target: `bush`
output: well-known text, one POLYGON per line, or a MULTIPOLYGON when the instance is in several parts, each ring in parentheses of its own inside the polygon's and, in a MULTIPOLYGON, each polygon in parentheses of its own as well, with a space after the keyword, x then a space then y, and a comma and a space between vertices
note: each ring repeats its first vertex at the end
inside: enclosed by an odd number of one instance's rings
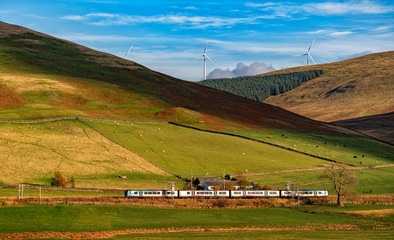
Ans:
POLYGON ((55 176, 51 179, 52 181, 51 180, 51 185, 54 186, 66 187, 68 185, 69 181, 61 172, 55 172, 54 174, 55 176))

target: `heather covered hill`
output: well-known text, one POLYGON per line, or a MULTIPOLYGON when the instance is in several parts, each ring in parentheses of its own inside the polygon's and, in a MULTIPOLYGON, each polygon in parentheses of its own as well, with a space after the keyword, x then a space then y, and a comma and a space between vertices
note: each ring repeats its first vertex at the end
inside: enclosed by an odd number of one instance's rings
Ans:
POLYGON ((191 114, 195 118, 187 119, 189 123, 205 123, 207 127, 219 129, 241 128, 275 127, 319 131, 338 131, 331 127, 276 107, 244 98, 189 82, 180 80, 151 70, 136 63, 108 54, 97 51, 21 27, 0 22, 0 86, 7 94, 1 96, 1 102, 7 104, 0 107, 0 119, 35 119, 59 116, 78 115, 113 118, 148 120, 157 119, 166 120, 167 115, 179 122, 183 122, 183 116, 191 114))
POLYGON ((358 131, 381 140, 385 141, 394 145, 394 112, 389 113, 376 115, 357 118, 333 122, 335 124, 340 126, 358 131))
POLYGON ((306 66, 281 70, 266 75, 296 72, 316 69, 320 69, 325 72, 319 77, 307 82, 296 88, 286 93, 268 98, 265 102, 271 104, 275 105, 310 118, 317 120, 329 122, 387 113, 394 111, 394 70, 392 66, 394 65, 394 51, 367 55, 339 62, 324 64, 306 66))

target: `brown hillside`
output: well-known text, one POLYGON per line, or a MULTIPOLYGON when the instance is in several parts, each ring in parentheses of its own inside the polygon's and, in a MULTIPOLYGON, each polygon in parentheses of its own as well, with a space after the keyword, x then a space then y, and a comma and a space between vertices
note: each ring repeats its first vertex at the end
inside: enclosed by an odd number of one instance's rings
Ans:
POLYGON ((286 69, 274 72, 269 74, 302 71, 314 69, 322 69, 324 74, 286 93, 277 96, 271 97, 264 102, 272 104, 313 119, 328 122, 386 113, 394 111, 394 67, 394 51, 378 53, 339 62, 286 69))
POLYGON ((370 116, 364 117, 332 122, 335 124, 347 128, 355 130, 360 132, 374 137, 394 145, 394 112, 389 113, 370 116))
MULTIPOLYGON (((63 115, 68 113, 104 117, 111 117, 132 119, 151 118, 165 119, 166 114, 171 119, 176 118, 177 113, 185 115, 187 109, 202 114, 204 120, 212 120, 215 124, 215 128, 245 128, 276 127, 312 131, 338 131, 337 129, 323 123, 312 120, 271 105, 243 98, 235 95, 171 77, 160 73, 154 72, 138 64, 106 53, 102 53, 79 45, 43 34, 21 27, 0 22, 0 69, 3 70, 0 77, 0 84, 11 85, 16 92, 20 92, 31 98, 19 112, 15 111, 12 116, 21 118, 41 107, 35 116, 41 117, 44 112, 52 117, 58 114, 57 109, 61 109, 63 115), (171 111, 179 107, 185 109, 181 111, 171 111), (30 84, 27 91, 25 82, 30 84), (15 83, 14 79, 19 79, 19 84, 15 83), (220 122, 224 126, 216 126, 220 122)), ((200 118, 196 118, 195 122, 201 122, 200 118)), ((185 118, 181 116, 177 119, 185 118)))

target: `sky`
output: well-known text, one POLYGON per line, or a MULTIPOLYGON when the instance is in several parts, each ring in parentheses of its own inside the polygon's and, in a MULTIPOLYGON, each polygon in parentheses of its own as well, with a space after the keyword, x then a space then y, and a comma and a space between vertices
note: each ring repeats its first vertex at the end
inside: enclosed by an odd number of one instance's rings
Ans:
POLYGON ((151 69, 185 80, 198 81, 203 79, 203 59, 192 60, 203 54, 205 45, 208 40, 207 54, 215 64, 207 62, 207 76, 212 77, 231 77, 254 74, 306 64, 306 56, 293 56, 306 53, 312 41, 316 39, 310 53, 317 64, 328 63, 372 53, 394 50, 394 2, 390 0, 386 1, 371 0, 331 1, 260 1, 254 0, 198 1, 186 0, 180 1, 168 0, 0 0, 0 21, 18 25, 61 38, 101 51, 124 57, 131 45, 133 48, 128 58, 151 69))

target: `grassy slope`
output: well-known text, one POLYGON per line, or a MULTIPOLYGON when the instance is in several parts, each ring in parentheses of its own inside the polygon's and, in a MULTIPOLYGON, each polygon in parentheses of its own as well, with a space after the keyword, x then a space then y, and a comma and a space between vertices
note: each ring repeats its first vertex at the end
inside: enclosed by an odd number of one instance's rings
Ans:
POLYGON ((279 106, 291 111, 317 120, 326 121, 334 121, 385 113, 394 111, 394 70, 392 67, 394 64, 394 51, 368 55, 335 63, 314 65, 287 69, 276 71, 268 74, 283 73, 316 69, 321 69, 325 72, 323 75, 310 81, 287 93, 269 98, 265 102, 279 106))
POLYGON ((317 155, 338 161, 358 166, 371 166, 387 164, 394 164, 394 148, 390 146, 362 136, 349 134, 319 133, 307 132, 283 129, 272 129, 270 130, 255 131, 247 130, 234 130, 228 132, 262 140, 315 155, 317 155))
POLYGON ((30 124, 0 123, 1 134, 0 139, 0 162, 2 170, 0 180, 4 184, 15 184, 22 183, 49 184, 54 171, 60 171, 68 177, 74 176, 77 187, 123 188, 148 186, 161 188, 165 182, 175 181, 175 178, 171 177, 163 171, 134 153, 110 141, 91 128, 76 120, 66 120, 53 122, 30 124), (129 179, 118 179, 117 175, 126 175, 129 179))
POLYGON ((300 154, 263 144, 239 138, 198 131, 166 124, 132 123, 127 122, 101 121, 84 121, 93 126, 111 138, 120 143, 129 147, 135 151, 159 165, 176 173, 185 177, 189 177, 191 172, 196 176, 201 176, 208 172, 208 175, 222 175, 224 168, 226 173, 234 175, 237 171, 245 171, 254 172, 317 166, 328 163, 327 162, 300 154))

